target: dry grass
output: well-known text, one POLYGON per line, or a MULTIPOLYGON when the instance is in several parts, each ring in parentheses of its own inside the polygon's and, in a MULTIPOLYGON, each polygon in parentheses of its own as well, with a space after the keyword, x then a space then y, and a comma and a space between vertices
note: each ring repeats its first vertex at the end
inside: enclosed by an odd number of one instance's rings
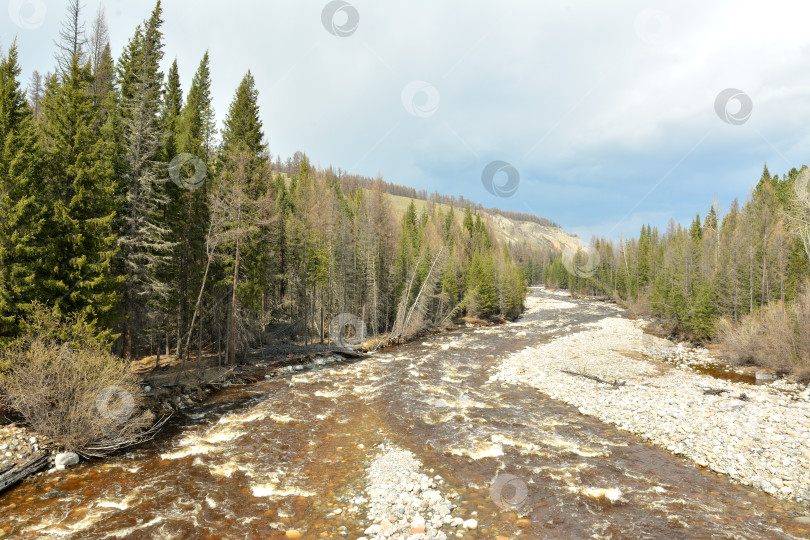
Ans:
POLYGON ((771 369, 781 374, 794 374, 799 380, 810 381, 810 288, 808 288, 790 305, 778 302, 767 305, 754 314, 747 316, 737 325, 726 319, 721 320, 719 324, 719 341, 723 356, 734 363, 744 365, 756 365, 771 369))

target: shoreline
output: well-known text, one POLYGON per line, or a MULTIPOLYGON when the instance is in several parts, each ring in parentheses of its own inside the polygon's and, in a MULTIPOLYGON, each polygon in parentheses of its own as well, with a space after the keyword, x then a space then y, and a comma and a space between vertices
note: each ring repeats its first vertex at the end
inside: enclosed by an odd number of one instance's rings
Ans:
MULTIPOLYGON (((800 502, 807 510, 810 499, 810 388, 780 380, 762 386, 725 380, 698 372, 689 365, 713 360, 708 351, 670 342, 643 332, 644 319, 632 320, 622 317, 624 309, 618 307, 616 316, 583 325, 583 331, 558 337, 548 343, 529 347, 501 361, 492 379, 533 387, 556 399, 578 408, 580 412, 629 432, 674 454, 690 460, 696 465, 726 476, 736 483, 755 487, 773 496, 800 502), (561 369, 625 383, 620 386, 563 373, 561 369)), ((547 291, 559 299, 533 298, 531 309, 535 311, 552 304, 556 309, 569 309, 576 306, 558 292, 547 291)))
MULTIPOLYGON (((278 347, 269 354, 259 355, 261 349, 252 350, 246 363, 239 363, 234 367, 202 364, 203 378, 199 380, 195 364, 189 363, 177 385, 170 381, 177 376, 177 362, 171 363, 171 357, 166 357, 157 370, 143 370, 139 372, 145 392, 142 398, 143 408, 151 410, 159 418, 193 406, 201 405, 214 398, 219 391, 234 386, 252 384, 260 380, 275 377, 285 373, 316 369, 335 364, 359 361, 372 353, 361 348, 355 349, 343 348, 320 344, 305 346, 293 344, 274 344, 278 347), (170 384, 158 384, 162 380, 170 384), (206 375, 213 371, 212 378, 206 375)), ((24 421, 6 412, 0 424, 0 480, 4 475, 17 472, 38 454, 47 456, 51 462, 48 468, 31 473, 0 490, 0 495, 26 479, 53 471, 53 458, 58 454, 55 445, 26 425, 24 421)), ((443 335, 471 326, 492 326, 511 321, 499 320, 460 319, 460 322, 428 328, 409 338, 381 347, 379 351, 389 351, 407 343, 430 336, 443 335)), ((132 362, 135 370, 136 364, 147 365, 152 364, 149 356, 132 362)), ((113 456, 127 449, 121 449, 109 454, 113 456)))

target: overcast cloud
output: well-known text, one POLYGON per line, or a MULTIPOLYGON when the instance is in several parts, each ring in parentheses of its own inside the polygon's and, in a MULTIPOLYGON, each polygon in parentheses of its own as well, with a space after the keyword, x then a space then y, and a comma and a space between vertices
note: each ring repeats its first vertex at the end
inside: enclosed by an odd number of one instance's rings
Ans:
MULTIPOLYGON (((206 48, 210 51, 215 106, 221 122, 241 76, 250 68, 258 84, 265 128, 272 153, 285 157, 300 149, 322 166, 329 165, 430 191, 462 195, 485 205, 539 214, 582 236, 635 234, 646 221, 663 229, 671 217, 683 222, 706 210, 715 198, 726 210, 735 196, 744 199, 766 161, 773 174, 810 162, 810 64, 808 55, 810 3, 796 1, 628 2, 581 1, 521 2, 353 1, 335 14, 335 36, 321 23, 326 1, 169 1, 164 2, 166 66, 177 56, 185 91, 206 48), (482 169, 494 159, 511 163, 520 173, 520 183, 513 197, 496 197, 481 182, 482 169), (730 87, 749 95, 753 109, 746 121, 738 101, 732 100, 726 112, 743 117, 736 125, 722 121, 715 111, 715 96, 730 87)), ((26 80, 34 69, 53 70, 53 42, 65 10, 63 1, 7 0, 8 12, 0 14, 0 37, 5 51, 16 34, 26 80)), ((152 1, 106 0, 114 56, 153 7, 152 1)), ((86 0, 87 19, 92 18, 100 1, 86 0)))

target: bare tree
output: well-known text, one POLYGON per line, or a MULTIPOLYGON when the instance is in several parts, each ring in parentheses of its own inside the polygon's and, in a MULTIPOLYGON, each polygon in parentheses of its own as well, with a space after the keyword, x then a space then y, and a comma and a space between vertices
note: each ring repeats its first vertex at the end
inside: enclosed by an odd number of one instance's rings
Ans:
POLYGON ((85 24, 81 20, 82 11, 84 7, 79 0, 69 0, 66 15, 61 27, 58 38, 54 43, 57 47, 57 51, 55 55, 59 69, 63 72, 68 70, 74 56, 77 56, 81 63, 85 58, 85 47, 87 44, 87 38, 85 32, 85 24))
MULTIPOLYGON (((89 56, 93 75, 98 74, 105 48, 109 42, 109 30, 106 20, 104 4, 100 4, 96 17, 92 24, 88 40, 89 56)), ((93 85, 93 93, 97 94, 99 81, 94 78, 93 85)))
POLYGON ((795 232, 801 240, 808 259, 810 259, 810 170, 805 165, 794 181, 794 192, 786 218, 795 232))
POLYGON ((394 341, 412 336, 424 327, 424 320, 428 310, 428 300, 434 291, 443 267, 444 248, 442 247, 434 258, 427 274, 413 302, 409 303, 410 294, 417 276, 420 263, 424 253, 420 253, 419 261, 414 266, 408 285, 400 301, 397 316, 390 338, 394 341))
POLYGON ((28 90, 28 97, 33 114, 33 118, 35 122, 38 120, 40 111, 40 103, 44 93, 43 77, 36 69, 32 75, 28 90))

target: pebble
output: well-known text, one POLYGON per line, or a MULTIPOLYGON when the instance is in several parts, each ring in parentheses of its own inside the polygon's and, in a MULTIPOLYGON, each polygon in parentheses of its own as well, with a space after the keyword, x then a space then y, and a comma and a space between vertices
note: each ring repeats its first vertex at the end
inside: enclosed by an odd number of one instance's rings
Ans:
MULTIPOLYGON (((611 316, 586 325, 583 331, 559 336, 550 342, 524 348, 501 361, 490 380, 531 386, 574 407, 581 413, 611 424, 720 474, 727 474, 733 482, 758 487, 776 498, 810 501, 810 389, 780 379, 765 385, 738 383, 699 373, 700 368, 723 366, 705 349, 678 344, 642 333, 643 321, 611 316), (565 374, 562 369, 599 377, 606 381, 621 381, 625 385, 619 387, 565 374), (707 389, 724 391, 717 394, 705 394, 707 389), (618 351, 636 353, 629 356, 618 351)), ((540 298, 529 310, 555 309, 555 300, 540 298)))
POLYGON ((417 540, 424 539, 445 540, 450 531, 442 531, 450 522, 451 502, 435 487, 443 482, 439 475, 431 477, 421 472, 422 464, 411 452, 398 448, 387 443, 380 446, 380 451, 372 461, 366 473, 366 497, 354 502, 365 507, 367 517, 371 522, 363 532, 369 540, 375 540, 383 538, 417 540))

